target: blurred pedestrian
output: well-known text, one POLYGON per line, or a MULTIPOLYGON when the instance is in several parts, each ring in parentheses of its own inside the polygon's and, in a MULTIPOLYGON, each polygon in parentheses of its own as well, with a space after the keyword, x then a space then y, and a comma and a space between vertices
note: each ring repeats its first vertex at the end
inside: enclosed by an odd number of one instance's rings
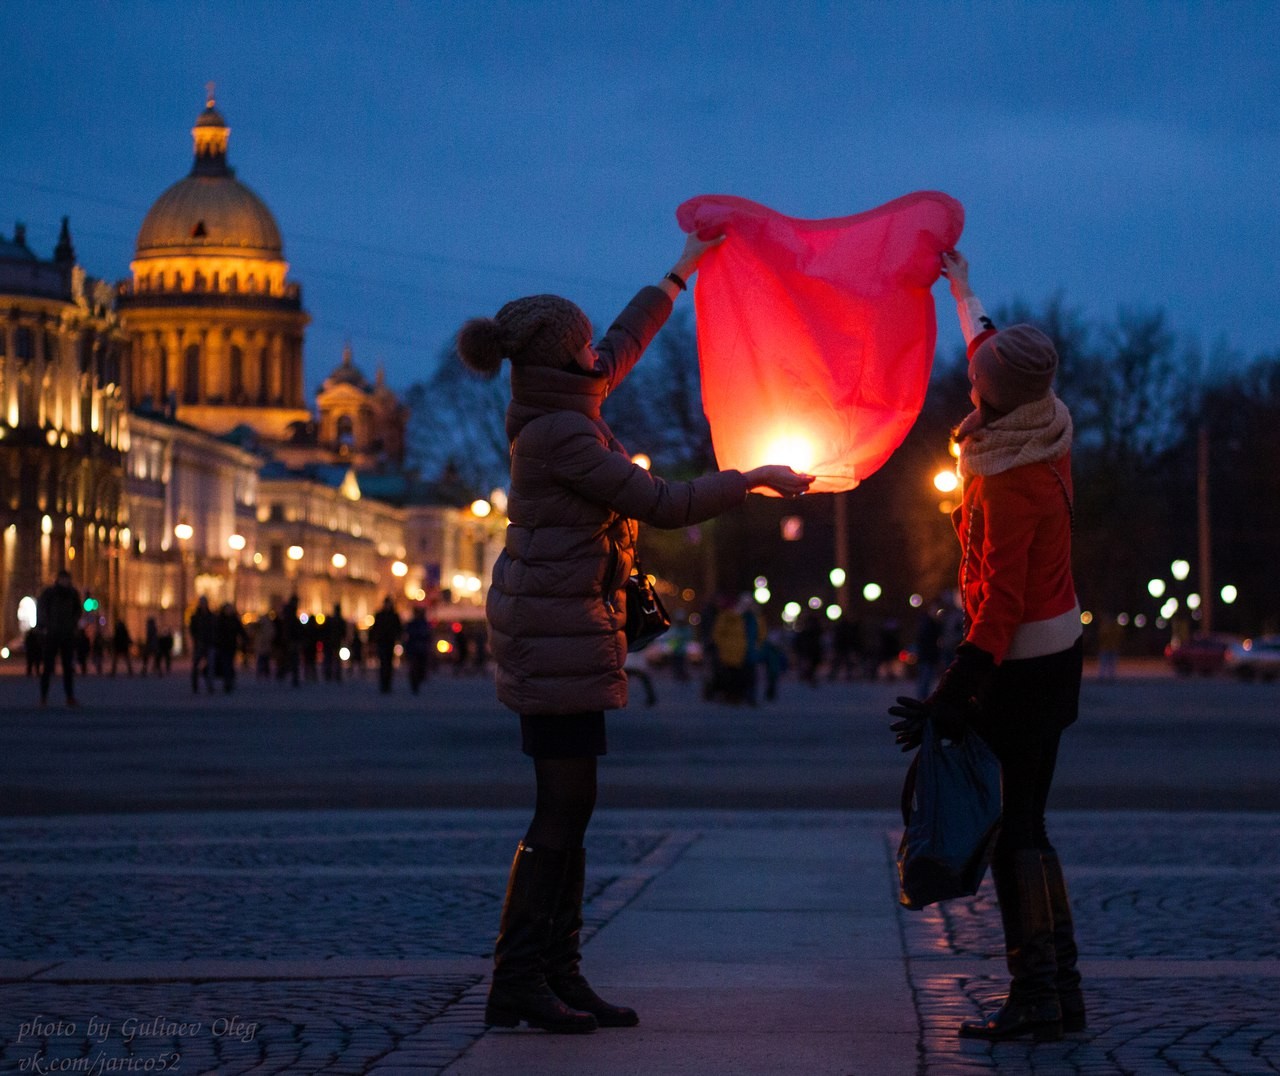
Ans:
POLYGON ((207 691, 213 692, 213 672, 215 660, 215 632, 216 620, 207 596, 201 595, 189 620, 188 629, 191 645, 191 685, 193 693, 198 693, 200 678, 204 679, 207 691))
POLYGON ((96 674, 100 676, 104 673, 105 658, 107 645, 102 623, 94 623, 89 641, 90 642, 89 659, 94 668, 96 674))
POLYGON ((1104 681, 1114 681, 1116 677, 1118 661, 1124 639, 1124 626, 1116 616, 1104 613, 1099 617, 1098 638, 1098 679, 1104 681))
POLYGON ((393 600, 390 596, 386 596, 369 630, 369 642, 375 651, 379 665, 379 692, 384 693, 391 693, 395 664, 395 648, 400 644, 403 630, 402 620, 396 611, 393 600))
POLYGON ((87 675, 89 659, 92 651, 92 640, 86 627, 82 625, 76 629, 75 644, 75 658, 82 675, 87 675))
POLYGON ((44 633, 40 690, 41 706, 47 705, 50 682, 54 671, 55 661, 60 661, 62 666, 64 695, 67 707, 79 706, 75 691, 74 680, 75 650, 80 629, 79 623, 82 613, 80 594, 74 586, 69 572, 64 569, 58 572, 54 582, 42 591, 37 602, 37 624, 41 625, 44 633))
POLYGON ((679 609, 673 614, 671 627, 665 640, 667 651, 669 655, 672 678, 678 682, 687 682, 689 678, 688 667, 688 653, 689 645, 692 640, 692 630, 689 624, 687 615, 683 609, 679 609))
POLYGON ((161 674, 159 650, 159 630, 157 620, 153 615, 146 618, 144 630, 144 638, 141 657, 141 675, 146 676, 148 671, 149 664, 154 665, 154 670, 157 676, 161 674))
POLYGON ((718 678, 712 689, 711 697, 732 704, 738 704, 749 700, 749 685, 751 650, 751 633, 746 612, 740 603, 735 604, 728 597, 717 614, 713 634, 718 660, 718 678))
POLYGON ((509 357, 511 396, 505 423, 511 449, 511 479, 505 547, 494 566, 487 609, 499 699, 520 716, 524 752, 533 758, 537 792, 533 818, 513 862, 495 948, 494 971, 484 1019, 489 1025, 514 1026, 522 1022, 551 1031, 579 1032, 638 1023, 635 1011, 599 999, 580 972, 579 938, 585 870, 583 840, 595 805, 598 757, 606 752, 605 711, 627 703, 624 585, 635 562, 636 519, 660 527, 687 527, 744 502, 750 489, 764 485, 783 495, 799 495, 812 480, 779 466, 713 474, 671 484, 633 463, 599 412, 605 396, 628 375, 663 322, 709 243, 691 235, 675 268, 658 286, 641 290, 594 349, 591 323, 576 305, 555 295, 530 296, 505 304, 494 317, 471 320, 459 332, 457 350, 466 365, 492 377, 509 357))
POLYGON ((760 664, 764 673, 765 685, 764 696, 766 701, 775 701, 778 695, 778 687, 781 677, 788 667, 788 661, 784 638, 781 630, 776 628, 767 632, 760 648, 760 664))
POLYGON ((322 674, 325 682, 341 682, 343 665, 342 652, 347 642, 348 625, 342 613, 341 604, 335 603, 331 613, 325 620, 323 627, 322 644, 322 674))
POLYGON ((643 651, 628 650, 624 665, 627 676, 628 683, 637 682, 642 686, 646 707, 651 707, 657 704, 658 699, 652 675, 650 673, 643 651))
POLYGON ((156 669, 157 675, 168 675, 172 669, 172 663, 175 641, 174 631, 167 626, 157 635, 157 650, 156 669))
POLYGON ((225 693, 232 693, 235 684, 237 658, 250 641, 240 616, 232 603, 224 602, 216 616, 213 639, 214 657, 214 675, 222 680, 225 693))
POLYGON ((796 661, 798 679, 812 687, 817 687, 818 671, 824 656, 824 637, 823 623, 819 613, 811 609, 801 618, 800 625, 792 641, 792 648, 796 661))
POLYGON ((323 638, 323 627, 320 623, 320 618, 313 615, 299 615, 300 654, 302 675, 307 682, 316 682, 318 678, 319 657, 323 638))
POLYGON ((454 677, 466 674, 469 661, 471 640, 464 624, 458 621, 453 626, 451 631, 452 639, 452 669, 454 677))
POLYGON ((925 604, 921 609, 915 638, 916 672, 916 695, 921 698, 927 697, 932 691, 940 669, 941 653, 941 641, 943 626, 940 611, 925 604))
POLYGON ((847 613, 842 613, 831 627, 831 659, 828 671, 828 679, 834 681, 841 677, 848 682, 861 674, 861 628, 859 623, 847 613))
POLYGON ((277 656, 277 679, 282 680, 288 678, 294 687, 300 686, 300 675, 302 640, 302 627, 298 610, 299 598, 295 593, 282 604, 277 615, 276 645, 278 649, 277 656))
POLYGON ((258 680, 270 679, 272 656, 275 650, 277 633, 277 622, 273 615, 267 614, 259 617, 256 622, 253 634, 253 649, 255 661, 255 675, 258 680))
POLYGON ((1029 324, 996 331, 969 286, 967 261, 956 251, 942 256, 968 346, 974 410, 955 431, 963 489, 957 531, 961 546, 960 592, 968 629, 936 690, 923 702, 902 698, 894 710, 899 741, 908 747, 920 742, 926 720, 951 739, 975 731, 989 744, 1003 766, 1003 818, 991 865, 1012 982, 1004 1005, 987 1019, 961 1025, 961 1037, 1050 1041, 1087 1026, 1072 917, 1060 860, 1047 835, 1045 812, 1063 730, 1077 719, 1082 665, 1081 619, 1071 568, 1073 497, 1071 469, 1072 419, 1051 388, 1059 359, 1049 338, 1029 324))
POLYGON ((879 637, 878 661, 874 678, 878 679, 883 672, 884 679, 890 681, 898 679, 901 663, 902 646, 901 635, 901 622, 895 617, 891 616, 882 621, 879 637))
POLYGON ((128 675, 133 676, 132 653, 133 640, 128 628, 123 619, 116 618, 112 639, 112 650, 111 677, 116 676, 118 663, 123 660, 128 675))
POLYGON ((362 680, 365 674, 365 655, 364 634, 356 627, 351 630, 350 646, 351 658, 351 666, 362 680))
POLYGON ((407 624, 404 628, 404 648, 408 669, 408 677, 412 694, 418 694, 421 684, 428 678, 432 639, 432 630, 423 606, 416 605, 407 624))

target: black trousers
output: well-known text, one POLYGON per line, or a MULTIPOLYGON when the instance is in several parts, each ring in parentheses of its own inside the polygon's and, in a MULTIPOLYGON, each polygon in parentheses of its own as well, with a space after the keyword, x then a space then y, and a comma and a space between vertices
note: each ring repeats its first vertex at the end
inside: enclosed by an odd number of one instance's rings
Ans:
POLYGON ((1001 858, 1019 850, 1053 851, 1045 824, 1045 810, 1055 771, 1061 734, 1078 716, 1083 654, 1082 640, 1071 648, 1052 655, 1026 659, 1007 660, 1000 664, 982 716, 973 724, 1002 763, 1004 800, 1003 821, 994 856, 1001 858))

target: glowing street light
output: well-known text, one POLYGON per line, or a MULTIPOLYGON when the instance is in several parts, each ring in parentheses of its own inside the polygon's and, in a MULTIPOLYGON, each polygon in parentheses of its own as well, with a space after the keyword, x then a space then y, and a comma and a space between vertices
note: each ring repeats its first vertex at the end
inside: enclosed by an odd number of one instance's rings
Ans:
POLYGON ((194 531, 192 525, 184 520, 175 525, 174 530, 175 537, 181 542, 189 541, 193 537, 194 531))
POLYGON ((843 568, 835 567, 829 573, 829 581, 833 587, 838 588, 844 586, 847 579, 847 573, 843 568))
POLYGON ((1147 589, 1150 596, 1157 599, 1162 597, 1166 591, 1166 584, 1164 580, 1157 578, 1152 578, 1147 585, 1147 589))
POLYGON ((303 547, 299 545, 290 545, 285 552, 289 560, 296 562, 300 561, 304 555, 303 547))
POLYGON ((958 488, 959 480, 955 471, 951 469, 942 469, 935 474, 932 481, 935 489, 941 494, 950 494, 958 488))
POLYGON ((1227 605, 1234 604, 1239 595, 1236 586, 1230 584, 1226 584, 1221 588, 1220 593, 1221 600, 1227 605))
POLYGON ((341 569, 347 566, 348 558, 342 552, 337 552, 332 555, 331 562, 335 569, 341 569))
POLYGON ((246 539, 242 534, 234 533, 228 537, 227 541, 228 547, 237 552, 243 551, 246 546, 246 539))
POLYGON ((879 584, 872 582, 867 584, 863 587, 862 594, 865 600, 869 602, 873 602, 879 599, 882 595, 882 589, 879 584))
POLYGON ((1170 570, 1174 579, 1178 581, 1184 581, 1188 578, 1190 570, 1190 565, 1188 561, 1184 559, 1177 559, 1172 562, 1170 570))
POLYGON ((492 513, 492 506, 488 500, 481 498, 474 500, 470 506, 471 513, 478 518, 486 518, 492 513))
POLYGON ((392 574, 398 578, 404 578, 408 573, 408 567, 406 563, 400 560, 392 562, 391 569, 392 574))

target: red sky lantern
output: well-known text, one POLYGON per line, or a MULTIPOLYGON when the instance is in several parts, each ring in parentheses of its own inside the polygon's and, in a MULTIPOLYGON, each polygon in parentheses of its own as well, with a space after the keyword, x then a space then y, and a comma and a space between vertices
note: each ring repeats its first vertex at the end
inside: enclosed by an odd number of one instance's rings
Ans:
POLYGON ((765 463, 784 463, 817 476, 810 492, 836 492, 851 489, 881 466, 906 435, 923 405, 936 342, 936 322, 931 287, 940 274, 940 253, 954 248, 963 228, 963 206, 940 192, 916 192, 855 216, 822 220, 794 219, 747 200, 727 195, 700 196, 680 205, 676 217, 684 231, 728 236, 702 259, 694 290, 703 402, 719 467, 746 470, 765 463))

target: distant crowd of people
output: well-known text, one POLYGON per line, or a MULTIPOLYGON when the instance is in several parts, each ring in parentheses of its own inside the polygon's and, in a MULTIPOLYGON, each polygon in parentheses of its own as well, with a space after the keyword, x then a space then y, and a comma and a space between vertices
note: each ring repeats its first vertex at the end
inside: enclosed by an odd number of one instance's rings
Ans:
MULTIPOLYGON (((914 679, 921 695, 929 694, 963 637, 963 617, 952 595, 946 594, 921 607, 914 635, 908 637, 897 617, 888 617, 872 625, 845 614, 832 621, 820 610, 808 610, 790 631, 779 627, 767 628, 751 594, 744 594, 736 599, 723 594, 698 616, 697 634, 704 669, 703 694, 708 701, 751 705, 776 699, 782 674, 793 671, 796 680, 815 688, 820 681, 889 680, 914 679)), ((666 645, 676 679, 687 679, 688 651, 693 634, 686 619, 678 614, 666 645)))
MULTIPOLYGON (((388 595, 366 630, 347 620, 337 603, 329 614, 313 615, 300 611, 296 594, 248 625, 231 601, 215 608, 207 596, 200 596, 185 626, 192 692, 214 692, 219 683, 226 694, 234 691, 239 671, 252 669, 257 680, 341 682, 346 674, 363 675, 370 662, 377 666, 379 691, 391 692, 397 667, 405 668, 410 690, 416 695, 433 672, 447 665, 456 676, 484 670, 488 658, 485 629, 458 621, 442 627, 427 619, 425 608, 417 605, 404 620, 388 595)), ((147 617, 142 639, 137 639, 121 617, 110 627, 96 611, 88 612, 69 572, 64 570, 38 597, 35 623, 23 634, 27 675, 39 679, 41 705, 47 705, 52 681, 60 665, 66 705, 77 708, 76 675, 126 676, 141 676, 170 674, 182 629, 166 626, 155 616, 147 617)))

